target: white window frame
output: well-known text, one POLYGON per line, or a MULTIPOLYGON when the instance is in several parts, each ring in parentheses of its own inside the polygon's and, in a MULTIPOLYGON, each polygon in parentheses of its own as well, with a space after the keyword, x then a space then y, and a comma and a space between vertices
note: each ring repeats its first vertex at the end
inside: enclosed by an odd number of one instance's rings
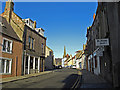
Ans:
POLYGON ((4 65, 4 71, 2 73, 0 70, 0 74, 11 74, 12 72, 12 59, 8 58, 0 57, 0 66, 1 70, 2 68, 2 64, 1 66, 2 62, 1 61, 4 60, 5 60, 4 65), (7 61, 9 61, 9 71, 10 72, 6 73, 7 69, 6 70, 7 65, 6 67, 7 61))
POLYGON ((13 41, 6 38, 3 38, 2 47, 2 52, 11 53, 12 53, 12 51, 13 41), (6 40, 7 42, 5 46, 6 46, 5 52, 3 49, 4 44, 3 46, 4 42, 4 40, 6 40), (8 45, 8 40, 10 43, 11 41, 10 46, 10 52, 7 51, 8 45))

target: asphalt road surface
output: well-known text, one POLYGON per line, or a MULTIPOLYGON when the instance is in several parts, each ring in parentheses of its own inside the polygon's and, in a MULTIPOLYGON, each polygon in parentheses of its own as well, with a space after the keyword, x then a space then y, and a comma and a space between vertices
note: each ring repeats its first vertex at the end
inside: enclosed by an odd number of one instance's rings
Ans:
POLYGON ((79 74, 78 76, 78 71, 75 69, 71 69, 63 68, 65 69, 60 69, 54 70, 54 72, 47 74, 38 76, 25 79, 12 82, 10 82, 2 84, 2 88, 75 88, 79 87, 79 79, 77 79, 81 76, 79 74))

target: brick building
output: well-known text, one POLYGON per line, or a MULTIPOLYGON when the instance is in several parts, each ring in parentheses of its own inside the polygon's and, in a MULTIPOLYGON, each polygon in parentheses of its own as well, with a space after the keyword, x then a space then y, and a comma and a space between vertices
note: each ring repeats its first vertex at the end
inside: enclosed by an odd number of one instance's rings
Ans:
POLYGON ((12 27, 8 23, 6 19, 2 17, 0 17, 0 53, 3 55, 0 55, 0 73, 2 74, 2 78, 8 77, 19 76, 21 75, 22 69, 22 54, 23 46, 22 42, 16 34, 12 27))

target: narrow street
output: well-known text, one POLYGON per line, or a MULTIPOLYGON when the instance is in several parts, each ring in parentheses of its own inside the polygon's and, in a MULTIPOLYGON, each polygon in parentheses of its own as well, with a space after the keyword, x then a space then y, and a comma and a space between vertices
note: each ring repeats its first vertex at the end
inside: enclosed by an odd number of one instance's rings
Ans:
POLYGON ((78 84, 76 83, 80 83, 78 79, 79 79, 80 75, 78 75, 78 71, 75 69, 70 69, 64 68, 66 69, 59 69, 55 70, 51 73, 47 74, 34 77, 33 77, 26 79, 16 81, 7 83, 5 83, 1 86, 4 88, 76 88, 77 85, 77 87, 81 84, 76 85, 78 84))

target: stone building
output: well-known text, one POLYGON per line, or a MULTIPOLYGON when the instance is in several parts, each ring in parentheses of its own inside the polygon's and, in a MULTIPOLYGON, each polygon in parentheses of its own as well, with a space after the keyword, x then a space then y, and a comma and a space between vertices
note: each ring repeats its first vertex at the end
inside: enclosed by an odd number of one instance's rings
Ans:
POLYGON ((103 73, 105 74, 103 74, 105 77, 106 78, 111 82, 112 82, 113 86, 116 87, 120 87, 120 69, 119 71, 120 65, 120 54, 119 56, 120 50, 120 41, 119 37, 120 33, 120 1, 118 2, 100 3, 100 5, 102 8, 103 14, 105 18, 106 16, 106 24, 107 22, 106 28, 107 28, 109 29, 104 29, 104 32, 106 32, 105 35, 106 33, 106 37, 108 37, 110 42, 109 41, 110 45, 104 49, 109 53, 103 53, 107 56, 105 57, 108 57, 108 60, 104 58, 105 63, 106 61, 106 66, 108 67, 105 67, 103 73), (111 76, 111 77, 109 76, 108 78, 109 73, 111 76))
POLYGON ((21 76, 22 68, 22 58, 23 50, 23 46, 22 42, 16 34, 12 27, 10 25, 5 18, 1 17, 0 18, 0 55, 1 53, 0 58, 0 76, 2 76, 2 78, 17 76, 21 76))
POLYGON ((55 60, 56 66, 57 66, 61 65, 62 67, 62 58, 55 58, 55 60))
POLYGON ((76 68, 81 69, 86 69, 86 55, 84 51, 85 49, 86 44, 85 46, 83 43, 83 50, 80 50, 76 51, 76 56, 75 54, 76 58, 76 68))
POLYGON ((26 23, 25 27, 24 36, 24 42, 25 40, 24 45, 24 53, 25 51, 24 58, 24 74, 39 73, 37 72, 44 71, 44 67, 45 55, 46 39, 44 36, 44 34, 41 35, 40 31, 41 32, 45 30, 37 28, 36 29, 36 24, 35 20, 34 22, 30 19, 24 19, 22 20, 26 23), (38 29, 40 30, 35 30, 38 29))
POLYGON ((88 70, 98 75, 99 75, 104 78, 109 82, 115 87, 119 87, 120 85, 120 79, 119 75, 120 73, 118 69, 120 65, 119 66, 120 61, 119 56, 119 48, 120 40, 118 38, 120 27, 120 17, 119 19, 120 13, 120 2, 110 2, 112 3, 104 2, 99 2, 95 17, 94 18, 93 24, 87 30, 87 36, 86 34, 87 40, 87 44, 86 49, 87 55, 87 59, 86 59, 88 63, 87 64, 88 67, 87 68, 88 70), (102 45, 102 43, 99 45, 97 45, 98 41, 97 41, 98 39, 103 41, 104 40, 106 39, 107 40, 107 44, 102 45))

